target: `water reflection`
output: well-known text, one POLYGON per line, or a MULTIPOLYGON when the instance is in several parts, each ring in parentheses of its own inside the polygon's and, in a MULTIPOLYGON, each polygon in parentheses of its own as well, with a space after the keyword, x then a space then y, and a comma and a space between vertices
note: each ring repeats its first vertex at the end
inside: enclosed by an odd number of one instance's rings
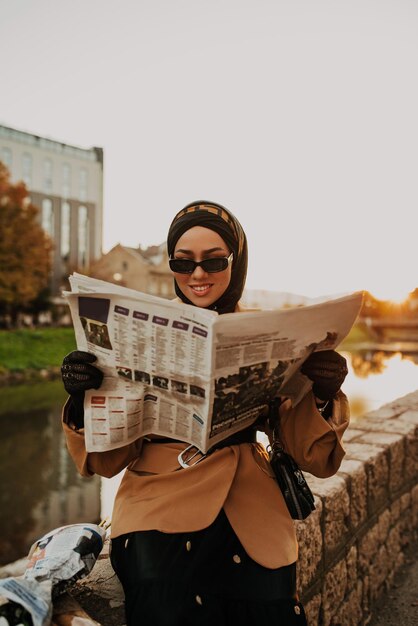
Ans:
POLYGON ((370 411, 378 408, 382 405, 418 389, 418 352, 406 351, 402 352, 390 347, 375 349, 371 347, 354 350, 343 354, 347 359, 349 371, 343 388, 349 399, 351 414, 353 420, 370 411))
POLYGON ((100 517, 100 478, 86 479, 79 476, 67 451, 60 422, 61 407, 65 396, 62 392, 62 384, 49 382, 38 385, 22 386, 0 390, 0 426, 2 434, 0 441, 0 480, 1 484, 0 505, 0 564, 7 563, 23 556, 34 540, 49 530, 65 524, 86 521, 98 521, 100 517))
MULTIPOLYGON (((32 542, 46 532, 61 525, 78 522, 95 522, 111 513, 115 494, 121 475, 109 480, 96 477, 86 479, 79 476, 67 451, 60 423, 60 415, 65 396, 61 383, 57 381, 37 385, 13 387, 0 390, 0 424, 2 435, 0 439, 0 564, 12 561, 25 555, 32 542)), ((398 352, 390 349, 373 349, 369 347, 343 353, 347 360, 349 372, 343 387, 349 399, 353 421, 363 414, 397 398, 418 389, 417 351, 398 352)))

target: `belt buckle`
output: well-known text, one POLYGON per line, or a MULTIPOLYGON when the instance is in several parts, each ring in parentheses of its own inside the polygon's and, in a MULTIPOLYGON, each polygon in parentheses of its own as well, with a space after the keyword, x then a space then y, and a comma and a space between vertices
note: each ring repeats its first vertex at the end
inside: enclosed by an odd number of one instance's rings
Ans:
POLYGON ((186 469, 192 467, 196 465, 204 459, 205 459, 207 455, 202 453, 195 445, 190 445, 178 455, 178 461, 181 467, 186 469), (199 454, 203 456, 194 461, 194 463, 189 463, 199 454), (189 454, 188 458, 183 458, 183 455, 186 455, 189 454), (191 451, 194 449, 197 451, 192 454, 191 451))

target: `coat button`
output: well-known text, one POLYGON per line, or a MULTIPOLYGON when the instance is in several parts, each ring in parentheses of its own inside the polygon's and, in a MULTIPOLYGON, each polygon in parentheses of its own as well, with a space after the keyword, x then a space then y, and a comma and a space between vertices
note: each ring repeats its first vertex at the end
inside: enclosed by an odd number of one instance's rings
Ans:
POLYGON ((189 553, 191 550, 192 545, 190 541, 187 541, 186 544, 186 549, 189 553))
POLYGON ((233 557, 233 561, 238 564, 241 563, 241 559, 239 555, 235 554, 233 557))
POLYGON ((294 611, 296 615, 300 615, 301 614, 301 610, 299 606, 297 605, 294 606, 294 611))
POLYGON ((200 596, 201 595, 196 595, 195 599, 197 603, 197 604, 201 605, 203 604, 202 599, 200 596))

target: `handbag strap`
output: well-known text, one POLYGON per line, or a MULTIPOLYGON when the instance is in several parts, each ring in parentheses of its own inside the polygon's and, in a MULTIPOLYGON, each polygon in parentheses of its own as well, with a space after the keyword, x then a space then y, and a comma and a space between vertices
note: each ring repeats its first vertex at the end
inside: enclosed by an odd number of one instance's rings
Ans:
POLYGON ((274 447, 278 450, 283 451, 283 447, 281 442, 280 433, 280 419, 279 408, 282 403, 282 399, 280 397, 276 397, 269 402, 269 409, 267 418, 267 422, 269 427, 272 431, 273 435, 273 443, 274 447))

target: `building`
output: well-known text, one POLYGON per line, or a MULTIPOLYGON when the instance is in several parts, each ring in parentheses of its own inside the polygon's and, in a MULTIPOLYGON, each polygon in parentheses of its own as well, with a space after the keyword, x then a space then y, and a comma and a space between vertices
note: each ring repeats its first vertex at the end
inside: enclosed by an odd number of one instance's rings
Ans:
POLYGON ((75 269, 82 272, 95 260, 100 258, 102 250, 103 182, 103 149, 95 147, 86 149, 70 145, 57 141, 0 125, 0 159, 10 170, 13 183, 23 179, 30 194, 31 202, 40 209, 39 218, 44 229, 50 236, 54 244, 51 280, 51 293, 54 297, 59 294, 68 274, 75 269))
POLYGON ((114 283, 146 293, 169 299, 175 297, 173 277, 168 265, 168 257, 165 243, 156 246, 133 248, 117 244, 90 267, 89 275, 99 279, 114 283))

